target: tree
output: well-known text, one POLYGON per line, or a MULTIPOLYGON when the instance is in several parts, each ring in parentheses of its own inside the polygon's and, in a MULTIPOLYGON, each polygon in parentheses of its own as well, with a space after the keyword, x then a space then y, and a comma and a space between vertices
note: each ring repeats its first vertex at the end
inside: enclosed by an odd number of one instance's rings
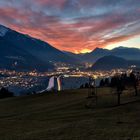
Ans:
POLYGON ((138 79, 134 73, 133 72, 129 75, 131 76, 127 76, 127 74, 123 74, 119 76, 115 76, 111 78, 111 82, 110 85, 111 87, 115 87, 117 89, 118 101, 118 105, 120 105, 120 96, 125 88, 126 88, 126 86, 130 87, 134 87, 135 91, 135 96, 137 96, 138 92, 137 87, 138 83, 138 79))
POLYGON ((105 86, 105 82, 104 79, 101 79, 100 83, 100 87, 101 87, 105 86))
POLYGON ((123 91, 125 88, 124 82, 125 84, 124 80, 124 76, 122 75, 118 76, 115 76, 111 78, 111 81, 110 86, 116 88, 117 95, 117 99, 118 105, 120 105, 120 101, 121 95, 123 91))
POLYGON ((84 87, 83 83, 80 87, 80 89, 83 89, 84 87))
POLYGON ((130 75, 130 80, 132 84, 133 88, 134 86, 135 92, 135 96, 139 95, 138 94, 137 86, 138 82, 138 80, 135 74, 132 72, 130 75))
POLYGON ((0 98, 2 98, 13 97, 15 95, 11 92, 7 90, 9 89, 7 89, 3 87, 2 87, 0 91, 0 98))
POLYGON ((116 78, 114 77, 111 78, 110 86, 113 87, 116 85, 116 78))
POLYGON ((85 85, 85 88, 89 88, 89 84, 87 82, 85 85))
POLYGON ((105 78, 104 84, 106 85, 104 86, 109 86, 110 85, 109 78, 105 78))
POLYGON ((116 81, 117 85, 117 89, 118 101, 118 105, 120 105, 120 96, 122 93, 124 89, 124 82, 122 77, 120 76, 121 77, 117 77, 116 81))

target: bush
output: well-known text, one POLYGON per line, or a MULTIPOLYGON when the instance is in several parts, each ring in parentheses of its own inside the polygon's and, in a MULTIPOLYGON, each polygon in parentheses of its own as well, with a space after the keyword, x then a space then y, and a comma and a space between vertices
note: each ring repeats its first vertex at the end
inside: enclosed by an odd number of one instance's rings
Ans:
POLYGON ((0 89, 0 98, 2 98, 13 97, 15 95, 7 89, 3 87, 3 88, 0 89))

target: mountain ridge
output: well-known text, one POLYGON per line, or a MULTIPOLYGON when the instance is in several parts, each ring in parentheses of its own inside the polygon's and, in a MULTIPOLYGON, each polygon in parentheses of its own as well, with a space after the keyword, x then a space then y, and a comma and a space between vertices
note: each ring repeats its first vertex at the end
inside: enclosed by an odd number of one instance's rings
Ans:
MULTIPOLYGON (((36 69, 36 67, 34 67, 35 63, 38 62, 38 66, 37 68, 38 70, 44 68, 38 68, 40 65, 45 68, 43 69, 46 70, 49 69, 53 67, 54 63, 60 62, 65 63, 72 63, 70 64, 76 63, 80 63, 76 59, 67 55, 61 51, 52 46, 48 43, 38 39, 32 37, 18 32, 6 27, 2 25, 0 25, 0 40, 1 57, 0 55, 2 61, 3 59, 3 65, 4 65, 6 64, 12 67, 13 63, 13 59, 9 61, 9 63, 7 63, 7 57, 8 58, 10 58, 12 55, 12 58, 21 57, 27 61, 29 60, 29 58, 33 60, 28 62, 32 65, 32 70, 33 69, 36 69), (24 52, 25 54, 23 54, 24 52), (26 54, 26 56, 24 55, 26 54), (9 50, 11 51, 8 51, 9 50), (8 53, 8 56, 7 55, 8 53), (32 64, 31 63, 32 61, 32 64)), ((19 61, 19 64, 24 67, 24 63, 21 59, 21 61, 19 61)), ((0 68, 4 68, 6 67, 1 64, 0 68)), ((14 67, 14 70, 18 69, 18 67, 14 67)), ((26 69, 28 70, 28 68, 26 65, 26 69)))
POLYGON ((117 47, 111 50, 102 48, 98 48, 98 47, 93 50, 92 52, 83 54, 75 54, 70 52, 66 52, 72 55, 71 56, 77 57, 77 58, 82 60, 84 62, 94 63, 99 59, 102 57, 110 55, 112 55, 116 56, 121 57, 128 60, 140 60, 140 49, 138 48, 133 48, 132 46, 132 48, 120 46, 118 47, 117 47))
POLYGON ((95 48, 92 52, 83 54, 76 54, 69 52, 59 50, 54 47, 48 43, 43 41, 39 39, 34 38, 28 35, 20 33, 2 25, 0 25, 0 46, 1 52, 0 50, 0 55, 1 61, 0 68, 5 68, 17 70, 19 69, 22 70, 22 69, 29 70, 37 69, 38 70, 44 70, 44 71, 55 68, 54 67, 55 63, 60 63, 58 62, 65 63, 75 65, 83 64, 88 62, 93 64, 95 63, 101 58, 105 56, 110 56, 110 55, 123 58, 123 59, 128 60, 132 62, 136 62, 137 60, 137 64, 139 64, 140 56, 140 49, 136 48, 131 48, 120 46, 110 50, 102 48, 95 48))

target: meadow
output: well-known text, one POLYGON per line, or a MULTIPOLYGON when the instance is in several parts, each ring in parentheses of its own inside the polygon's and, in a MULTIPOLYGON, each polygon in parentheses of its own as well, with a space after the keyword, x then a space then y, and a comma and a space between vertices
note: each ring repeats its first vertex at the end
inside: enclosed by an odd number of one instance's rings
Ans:
POLYGON ((121 96, 121 100, 122 104, 119 106, 117 106, 117 97, 112 89, 106 88, 97 89, 98 96, 97 105, 92 108, 86 108, 85 106, 88 101, 87 97, 88 93, 88 89, 69 90, 63 91, 56 93, 49 93, 19 97, 9 98, 0 100, 0 140, 140 140, 140 101, 140 97, 133 97, 133 94, 128 94, 128 92, 121 96))

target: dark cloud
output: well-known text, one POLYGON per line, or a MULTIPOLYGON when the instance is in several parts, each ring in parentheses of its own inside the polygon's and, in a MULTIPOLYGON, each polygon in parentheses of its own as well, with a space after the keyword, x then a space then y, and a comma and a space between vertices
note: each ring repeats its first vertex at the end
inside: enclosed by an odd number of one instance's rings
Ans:
POLYGON ((0 23, 8 26, 16 30, 26 34, 29 34, 37 38, 41 39, 50 43, 56 47, 63 50, 76 51, 80 51, 84 49, 92 50, 96 47, 105 47, 110 44, 130 39, 140 34, 140 1, 136 0, 98 0, 100 1, 94 0, 27 0, 0 0, 0 23))

